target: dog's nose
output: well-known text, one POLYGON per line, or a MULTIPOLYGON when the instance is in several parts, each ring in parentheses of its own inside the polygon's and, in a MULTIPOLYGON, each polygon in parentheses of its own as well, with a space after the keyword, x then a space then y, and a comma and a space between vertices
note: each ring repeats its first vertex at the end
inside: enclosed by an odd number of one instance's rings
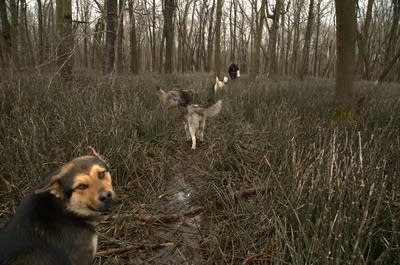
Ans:
POLYGON ((111 191, 109 191, 105 190, 107 191, 102 191, 99 196, 99 201, 104 202, 105 202, 109 201, 113 199, 113 194, 115 194, 111 191))

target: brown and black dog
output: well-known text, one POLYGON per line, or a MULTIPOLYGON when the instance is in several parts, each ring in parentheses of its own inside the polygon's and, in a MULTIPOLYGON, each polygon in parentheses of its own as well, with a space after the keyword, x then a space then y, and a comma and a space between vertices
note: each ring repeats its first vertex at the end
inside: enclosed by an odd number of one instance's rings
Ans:
POLYGON ((106 162, 90 147, 90 154, 76 158, 62 166, 44 182, 22 201, 15 214, 0 232, 0 265, 7 265, 86 265, 91 264, 97 249, 97 235, 95 229, 96 222, 103 219, 106 215, 110 213, 117 200, 116 196, 113 190, 110 172, 106 162))

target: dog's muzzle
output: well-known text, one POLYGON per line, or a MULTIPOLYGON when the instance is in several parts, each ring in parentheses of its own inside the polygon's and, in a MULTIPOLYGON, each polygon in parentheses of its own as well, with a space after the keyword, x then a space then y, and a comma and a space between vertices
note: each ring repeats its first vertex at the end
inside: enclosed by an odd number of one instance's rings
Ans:
POLYGON ((103 212, 109 212, 113 209, 115 205, 117 205, 120 201, 117 197, 113 191, 101 191, 98 198, 98 211, 103 212))

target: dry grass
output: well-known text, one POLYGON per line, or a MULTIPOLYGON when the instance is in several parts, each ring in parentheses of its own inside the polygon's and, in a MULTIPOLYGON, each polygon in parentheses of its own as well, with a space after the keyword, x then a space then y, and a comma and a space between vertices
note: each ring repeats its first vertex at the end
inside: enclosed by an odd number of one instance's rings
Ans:
POLYGON ((138 215, 173 214, 160 207, 159 196, 163 194, 173 176, 178 173, 176 153, 189 172, 193 172, 192 180, 194 189, 191 204, 204 207, 200 245, 205 264, 355 264, 375 263, 380 264, 400 263, 400 179, 400 89, 398 84, 385 84, 378 88, 364 82, 357 83, 356 94, 366 96, 357 123, 340 126, 331 123, 333 82, 324 80, 308 80, 304 82, 286 79, 248 81, 244 78, 231 83, 220 96, 223 100, 223 111, 208 122, 205 134, 206 144, 200 147, 195 155, 190 153, 190 143, 184 143, 179 111, 165 112, 158 102, 155 93, 157 85, 167 89, 176 83, 183 88, 195 88, 198 92, 195 101, 208 105, 215 101, 212 89, 214 76, 202 74, 168 76, 148 75, 118 78, 115 88, 110 88, 108 79, 93 75, 79 76, 72 84, 62 84, 55 79, 49 86, 49 78, 26 75, 0 80, 0 175, 10 183, 8 189, 0 190, 0 224, 4 222, 14 211, 23 194, 61 163, 79 154, 88 145, 94 146, 109 160, 114 176, 116 189, 124 201, 116 216, 100 226, 100 249, 131 246, 133 251, 96 259, 95 264, 159 264, 152 259, 153 248, 163 247, 168 241, 160 231, 170 229, 167 224, 145 223, 137 219, 138 215))

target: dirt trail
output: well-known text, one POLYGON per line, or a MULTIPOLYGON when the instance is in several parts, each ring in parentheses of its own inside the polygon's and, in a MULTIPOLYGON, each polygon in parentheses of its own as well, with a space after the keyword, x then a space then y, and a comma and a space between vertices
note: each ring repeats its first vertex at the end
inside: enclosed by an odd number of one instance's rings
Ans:
MULTIPOLYGON (((190 150, 190 145, 188 144, 178 148, 171 158, 172 165, 170 175, 170 180, 165 193, 165 197, 156 205, 167 214, 182 213, 198 209, 200 205, 194 205, 191 199, 191 197, 196 190, 196 184, 197 180, 201 175, 198 169, 203 160, 204 148, 200 147, 195 151, 190 150)), ((158 236, 174 243, 175 247, 170 249, 166 248, 158 250, 154 253, 154 264, 204 264, 200 246, 202 239, 202 214, 199 213, 191 217, 186 217, 181 221, 162 225, 158 236)))

